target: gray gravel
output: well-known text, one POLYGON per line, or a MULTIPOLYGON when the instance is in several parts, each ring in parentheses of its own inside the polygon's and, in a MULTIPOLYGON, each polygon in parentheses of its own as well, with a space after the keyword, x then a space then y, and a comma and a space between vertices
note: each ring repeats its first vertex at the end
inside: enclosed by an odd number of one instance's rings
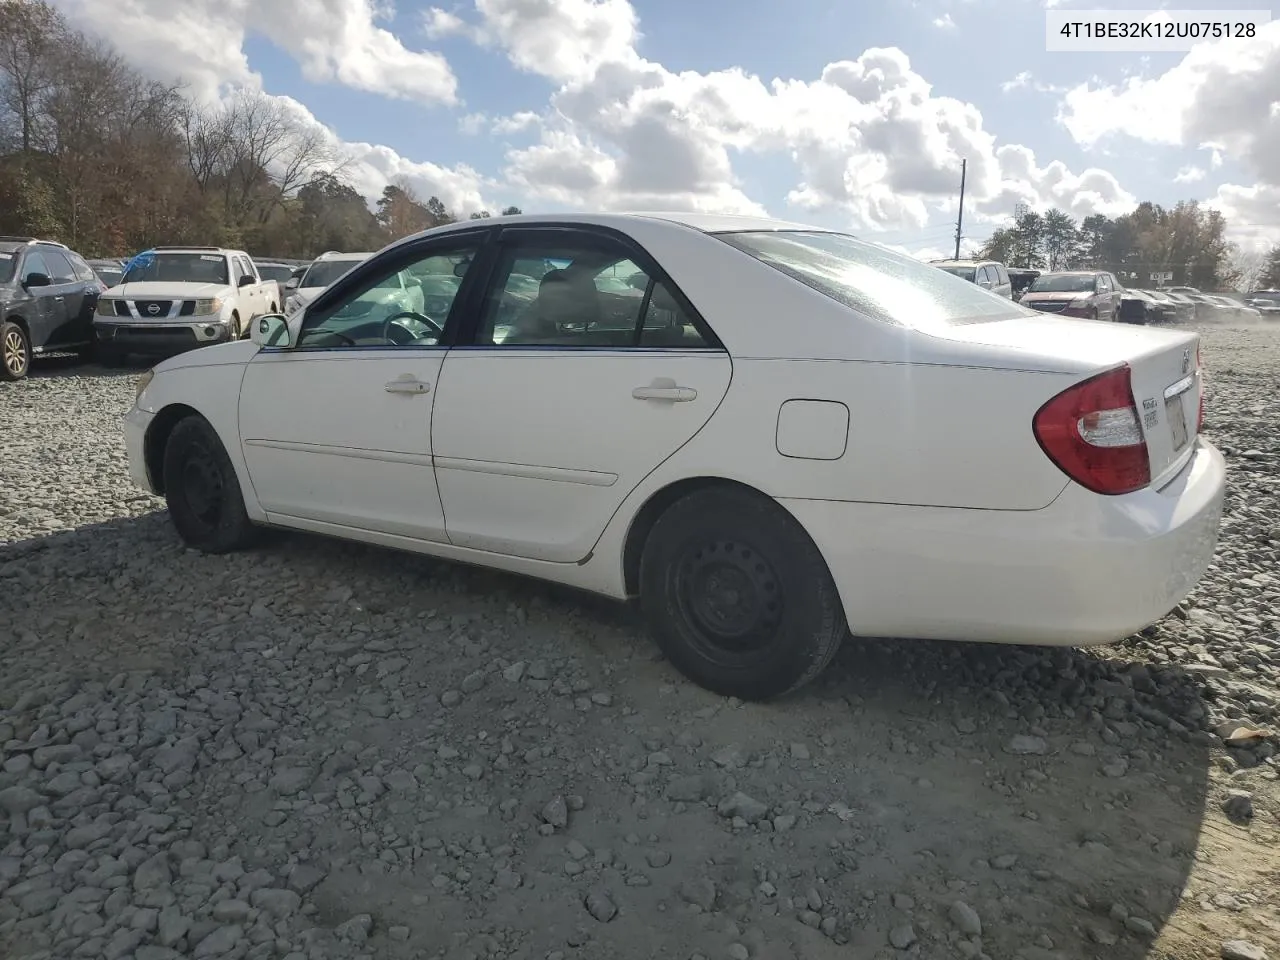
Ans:
POLYGON ((1214 381, 1208 430, 1232 460, 1230 500, 1216 565, 1185 607, 1130 641, 1090 652, 926 643, 850 642, 825 678, 789 701, 760 707, 715 697, 687 683, 658 658, 629 611, 517 579, 299 535, 278 535, 253 552, 219 559, 182 549, 159 502, 130 486, 118 423, 132 399, 132 378, 91 368, 55 367, 0 391, 0 956, 18 958, 612 958, 965 958, 1280 957, 1275 869, 1280 801, 1272 737, 1280 688, 1280 326, 1207 331, 1204 353, 1214 381))

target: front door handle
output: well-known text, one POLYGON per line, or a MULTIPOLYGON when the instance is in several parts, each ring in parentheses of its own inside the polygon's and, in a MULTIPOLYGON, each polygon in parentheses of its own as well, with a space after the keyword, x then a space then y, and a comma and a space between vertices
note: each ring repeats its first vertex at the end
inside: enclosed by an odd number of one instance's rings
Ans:
POLYGON ((402 378, 385 383, 384 389, 389 393, 412 394, 421 394, 429 392, 430 384, 418 380, 409 378, 402 378))
POLYGON ((673 379, 667 378, 656 378, 647 386, 633 388, 632 395, 634 399, 673 402, 688 402, 696 399, 697 393, 695 389, 677 385, 673 379))

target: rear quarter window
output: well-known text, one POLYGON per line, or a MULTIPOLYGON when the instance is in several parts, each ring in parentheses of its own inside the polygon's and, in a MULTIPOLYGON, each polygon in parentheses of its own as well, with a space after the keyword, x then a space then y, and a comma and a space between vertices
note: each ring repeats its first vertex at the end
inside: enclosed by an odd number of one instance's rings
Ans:
POLYGON ((956 325, 1003 320, 1035 314, 1009 300, 994 297, 971 282, 935 266, 842 233, 811 231, 755 231, 714 234, 721 240, 781 272, 869 318, 885 323, 926 331, 956 325))

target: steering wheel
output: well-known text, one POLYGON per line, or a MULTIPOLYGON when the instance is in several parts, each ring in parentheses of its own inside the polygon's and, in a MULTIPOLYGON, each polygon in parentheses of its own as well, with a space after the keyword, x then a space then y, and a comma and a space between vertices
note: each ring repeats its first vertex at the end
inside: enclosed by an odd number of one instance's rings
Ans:
POLYGON ((407 318, 424 325, 431 329, 437 337, 442 336, 443 332, 443 325, 428 316, 411 311, 402 311, 388 317, 384 322, 382 334, 382 340, 394 343, 404 343, 409 341, 396 340, 390 337, 390 331, 393 325, 411 335, 411 339, 421 339, 412 335, 412 331, 408 329, 405 325, 398 322, 403 318, 407 318))

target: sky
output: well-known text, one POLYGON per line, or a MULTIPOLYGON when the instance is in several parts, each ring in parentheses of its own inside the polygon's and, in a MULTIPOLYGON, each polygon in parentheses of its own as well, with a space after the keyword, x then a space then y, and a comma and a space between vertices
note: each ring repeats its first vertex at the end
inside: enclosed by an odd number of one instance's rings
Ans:
POLYGON ((1258 29, 1254 38, 1201 42, 1185 53, 1046 52, 1046 9, 1248 9, 1240 0, 1114 4, 1090 0, 788 0, 436 0, 204 0, 53 0, 75 27, 108 40, 133 67, 156 79, 182 82, 191 96, 213 103, 246 86, 283 99, 303 123, 321 125, 353 186, 374 198, 390 180, 406 180, 422 198, 437 195, 458 214, 516 204, 529 214, 573 210, 692 210, 755 213, 851 231, 927 258, 953 253, 962 159, 967 162, 963 250, 975 250, 994 229, 1011 224, 1016 206, 1115 216, 1146 200, 1168 205, 1191 198, 1222 210, 1232 222, 1232 239, 1248 250, 1280 241, 1280 20, 1258 29))

